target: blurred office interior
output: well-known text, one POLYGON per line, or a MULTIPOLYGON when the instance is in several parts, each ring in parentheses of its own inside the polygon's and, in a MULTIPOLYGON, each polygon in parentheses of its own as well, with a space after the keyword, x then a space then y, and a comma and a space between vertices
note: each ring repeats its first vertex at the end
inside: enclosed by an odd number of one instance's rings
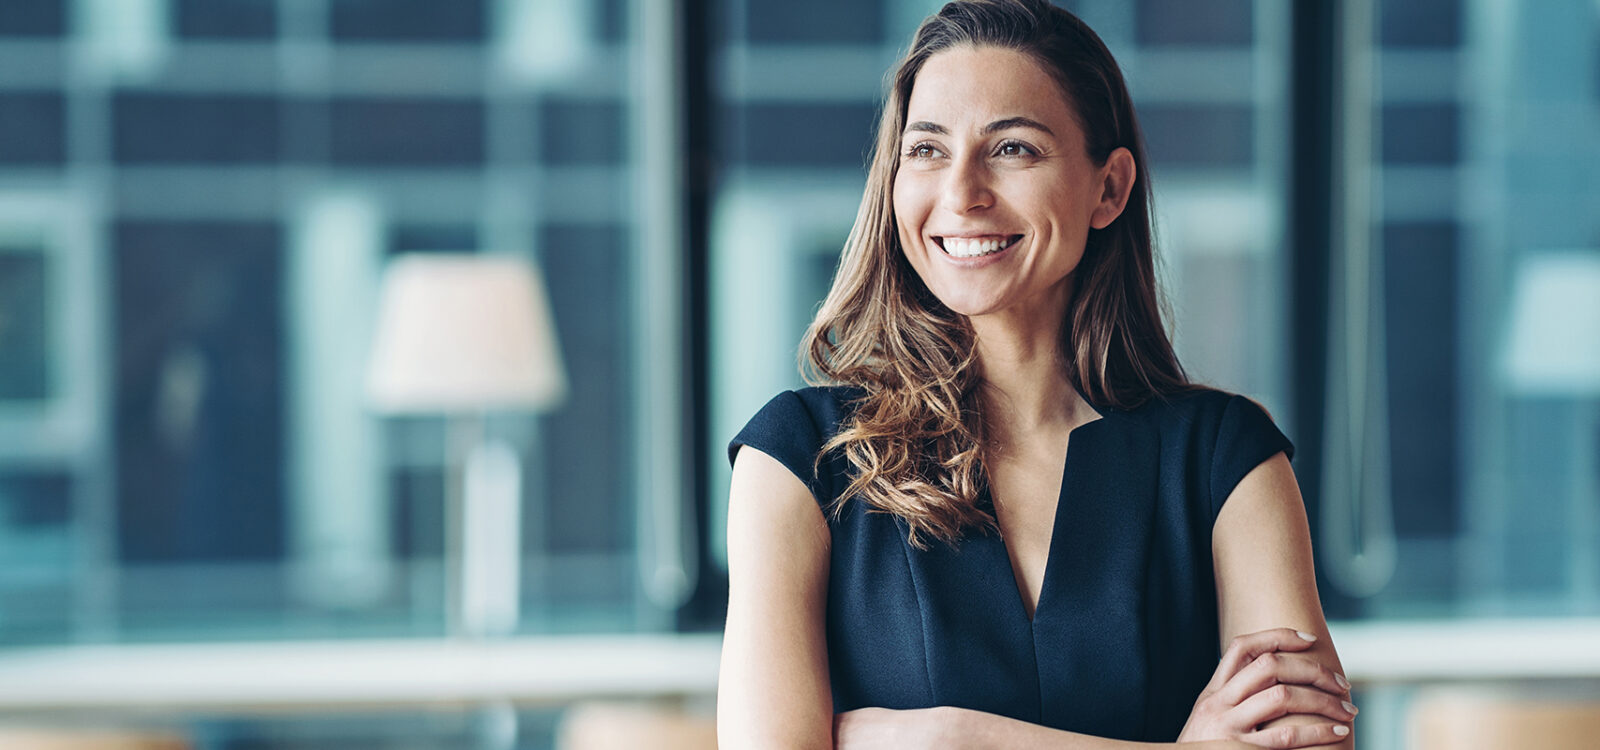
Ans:
MULTIPOLYGON (((728 439, 773 392, 796 386, 795 344, 826 289, 857 205, 884 74, 935 0, 5 0, 0 3, 0 745, 238 749, 707 747, 726 579, 722 551, 728 439), (536 396, 385 399, 371 373, 395 260, 509 258, 530 277, 537 373, 556 385, 536 396)), ((1295 463, 1313 525, 1324 605, 1356 691, 1363 748, 1463 747, 1448 728, 1498 715, 1551 728, 1600 724, 1600 114, 1600 3, 1593 0, 1069 0, 1124 65, 1150 147, 1163 267, 1180 355, 1195 378, 1261 400, 1300 449, 1295 463)))

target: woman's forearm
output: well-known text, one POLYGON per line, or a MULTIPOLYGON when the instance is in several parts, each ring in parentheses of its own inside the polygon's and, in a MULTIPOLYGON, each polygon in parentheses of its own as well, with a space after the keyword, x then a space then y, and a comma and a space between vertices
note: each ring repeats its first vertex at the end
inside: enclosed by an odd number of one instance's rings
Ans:
POLYGON ((1173 743, 1145 743, 1103 738, 1054 729, 986 712, 949 706, 902 710, 864 707, 835 715, 835 749, 840 750, 864 750, 888 747, 921 750, 1149 750, 1156 748, 1181 748, 1185 750, 1260 750, 1254 746, 1236 741, 1173 743))
MULTIPOLYGON (((1174 748, 1179 746, 1172 743, 1146 743, 1102 738, 1055 729, 995 714, 960 708, 945 708, 951 712, 949 719, 955 726, 957 734, 967 741, 963 746, 978 750, 1020 750, 1024 748, 1042 750, 1150 750, 1154 748, 1174 748)), ((1181 745, 1186 750, 1219 750, 1248 747, 1242 743, 1208 742, 1181 745)))

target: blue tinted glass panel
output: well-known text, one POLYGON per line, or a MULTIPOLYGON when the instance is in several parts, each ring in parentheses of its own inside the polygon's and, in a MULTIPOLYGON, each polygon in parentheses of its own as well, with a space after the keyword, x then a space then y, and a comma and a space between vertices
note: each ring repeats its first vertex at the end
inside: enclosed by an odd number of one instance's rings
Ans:
POLYGON ((1497 530, 1504 536, 1505 574, 1508 593, 1516 597, 1532 594, 1558 594, 1570 586, 1569 558, 1573 553, 1570 504, 1572 492, 1571 437, 1558 430, 1570 424, 1574 414, 1572 398, 1523 396, 1512 400, 1508 413, 1508 433, 1504 444, 1510 453, 1510 485, 1514 494, 1505 501, 1512 505, 1502 516, 1506 527, 1497 530))
POLYGON ((602 0, 599 5, 599 38, 603 41, 611 43, 624 42, 627 31, 628 3, 624 0, 602 0))
POLYGON ((121 223, 114 228, 114 249, 115 433, 119 554, 128 562, 278 559, 283 553, 283 327, 280 232, 276 225, 220 223, 121 223))
POLYGON ((477 228, 470 225, 448 224, 399 224, 390 229, 388 254, 415 252, 475 252, 479 244, 477 228))
POLYGON ((44 399, 50 396, 50 339, 47 292, 49 288, 46 260, 39 252, 18 251, 0 246, 0 402, 44 399))
POLYGON ((1398 48, 1452 48, 1460 45, 1462 34, 1461 0, 1387 0, 1377 4, 1380 10, 1379 31, 1382 46, 1398 48))
POLYGON ((865 171, 878 109, 872 104, 755 103, 731 108, 727 113, 733 120, 723 131, 734 135, 732 158, 752 166, 844 168, 865 171))
POLYGON ((8 532, 32 528, 59 527, 68 523, 72 517, 71 478, 64 474, 35 472, 15 473, 0 474, 0 520, 8 532))
POLYGON ((177 32, 180 37, 245 39, 273 37, 277 29, 277 0, 173 0, 172 12, 177 32))
POLYGON ((1459 105, 1451 103, 1431 104, 1415 104, 1385 104, 1382 113, 1382 159, 1387 164, 1454 164, 1460 159, 1459 124, 1460 116, 1459 105))
POLYGON ((623 227, 608 225, 557 225, 544 228, 540 236, 540 261, 547 284, 569 385, 568 399, 558 410, 542 418, 545 482, 541 497, 530 497, 531 503, 544 505, 545 528, 538 530, 551 552, 612 551, 627 549, 632 518, 625 504, 631 495, 632 459, 629 386, 633 363, 629 355, 631 267, 627 252, 628 233, 623 227))
POLYGON ((541 137, 540 157, 545 163, 553 165, 619 165, 625 162, 629 150, 625 118, 627 111, 622 102, 552 98, 544 101, 540 109, 541 137))
POLYGON ((1249 46, 1253 41, 1253 3, 1249 0, 1211 0, 1199 3, 1188 0, 1138 0, 1136 7, 1135 39, 1139 44, 1162 45, 1249 46))
POLYGON ((331 130, 330 119, 331 106, 327 99, 286 97, 281 100, 284 126, 283 161, 306 165, 321 165, 327 163, 331 130))
POLYGON ((391 518, 392 548, 400 559, 440 558, 444 553, 445 508, 446 504, 445 491, 449 478, 443 468, 419 468, 413 467, 392 472, 390 476, 390 495, 396 503, 391 518))
POLYGON ((1138 108, 1138 114, 1147 142, 1153 167, 1159 169, 1164 166, 1228 167, 1248 167, 1254 160, 1254 113, 1250 105, 1204 104, 1150 104, 1138 108))
POLYGON ((788 2, 784 0, 749 0, 746 10, 747 40, 754 43, 878 43, 883 41, 885 29, 885 11, 882 0, 815 0, 811 2, 788 2))
POLYGON ((0 601, 0 641, 10 645, 56 642, 69 627, 74 601, 75 540, 73 478, 65 472, 48 470, 12 469, 0 473, 0 601))
POLYGON ((21 165, 46 165, 64 163, 66 152, 64 99, 60 94, 49 92, 0 92, 0 164, 21 165))
POLYGON ((1458 233, 1453 223, 1391 224, 1383 229, 1386 301, 1391 473, 1396 529, 1401 536, 1444 536, 1459 532, 1458 465, 1458 330, 1458 233))
POLYGON ((4 0, 0 5, 0 36, 39 37, 60 36, 65 33, 66 23, 65 0, 4 0))
POLYGON ((113 99, 114 154, 117 161, 130 164, 151 163, 269 163, 277 161, 281 154, 279 101, 273 97, 252 96, 186 95, 123 92, 113 99))
POLYGON ((356 166, 480 166, 484 160, 484 108, 480 101, 457 99, 342 99, 331 104, 330 158, 334 164, 356 166))
POLYGON ((330 25, 333 38, 346 40, 395 41, 478 41, 484 37, 486 25, 484 0, 451 0, 444 2, 437 0, 333 0, 330 4, 330 25))

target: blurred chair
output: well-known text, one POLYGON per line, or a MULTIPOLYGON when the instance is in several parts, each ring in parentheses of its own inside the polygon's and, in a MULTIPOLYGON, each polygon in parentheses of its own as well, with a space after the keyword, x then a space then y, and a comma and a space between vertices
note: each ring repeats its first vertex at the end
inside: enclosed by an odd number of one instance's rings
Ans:
POLYGON ((1541 750, 1592 750, 1600 746, 1600 702, 1494 695, 1439 690, 1423 692, 1412 706, 1410 727, 1411 737, 1407 745, 1415 750, 1501 750, 1507 748, 1537 748, 1541 750))
POLYGON ((0 747, 9 750, 189 750, 193 746, 180 735, 172 732, 25 728, 0 727, 0 747))
POLYGON ((697 715, 675 708, 643 703, 595 703, 576 704, 564 714, 557 729, 555 748, 559 750, 635 750, 642 747, 657 750, 716 750, 716 729, 714 717, 697 715))

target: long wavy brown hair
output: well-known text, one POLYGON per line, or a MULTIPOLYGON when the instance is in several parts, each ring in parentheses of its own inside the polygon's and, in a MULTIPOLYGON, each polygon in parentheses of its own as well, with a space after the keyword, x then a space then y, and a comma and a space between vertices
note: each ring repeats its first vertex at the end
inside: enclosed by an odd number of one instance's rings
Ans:
POLYGON ((1151 223, 1151 195, 1142 137, 1121 71, 1100 38, 1077 17, 1042 0, 971 0, 949 3, 919 26, 911 48, 895 71, 882 113, 863 198, 831 289, 801 345, 801 371, 812 384, 847 384, 864 390, 844 428, 824 446, 823 454, 840 449, 853 469, 853 482, 831 507, 836 518, 846 498, 858 497, 873 509, 896 514, 908 524, 910 544, 926 550, 926 536, 954 544, 968 529, 998 530, 995 517, 976 502, 985 484, 985 422, 979 399, 982 377, 973 329, 965 316, 950 311, 930 292, 905 258, 898 240, 892 198, 908 102, 919 71, 932 54, 958 46, 989 46, 1030 54, 1056 81, 1080 123, 1090 159, 1100 166, 1118 146, 1130 149, 1138 171, 1122 214, 1102 230, 1090 230, 1085 253, 1072 275, 1073 292, 1063 327, 1062 360, 1069 380, 1096 408, 1131 409, 1153 398, 1193 389, 1176 357, 1165 329, 1155 281, 1151 223))

